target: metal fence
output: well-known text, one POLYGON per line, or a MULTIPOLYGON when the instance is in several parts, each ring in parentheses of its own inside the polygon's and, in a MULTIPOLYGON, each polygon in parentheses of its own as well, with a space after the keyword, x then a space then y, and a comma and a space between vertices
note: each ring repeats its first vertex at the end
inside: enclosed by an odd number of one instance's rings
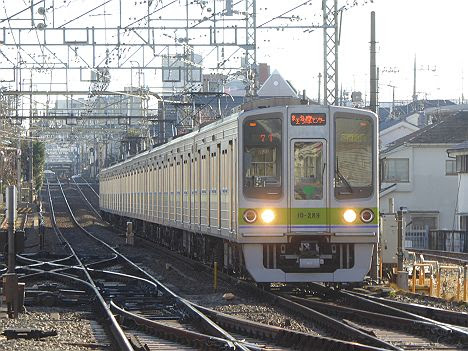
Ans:
POLYGON ((428 249, 435 250, 449 251, 456 252, 461 252, 468 253, 468 231, 448 230, 430 230, 429 232, 428 249))
POLYGON ((413 226, 407 229, 405 235, 405 242, 404 244, 405 248, 422 249, 427 249, 428 247, 429 230, 428 226, 413 226))

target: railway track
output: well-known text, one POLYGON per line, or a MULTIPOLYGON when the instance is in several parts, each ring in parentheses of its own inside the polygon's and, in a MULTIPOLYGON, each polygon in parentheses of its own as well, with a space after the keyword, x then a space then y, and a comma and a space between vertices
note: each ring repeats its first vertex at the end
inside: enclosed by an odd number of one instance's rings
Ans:
POLYGON ((466 313, 451 312, 438 314, 441 321, 424 315, 433 316, 429 308, 424 310, 423 307, 415 307, 408 304, 399 304, 389 300, 375 298, 354 292, 342 290, 336 291, 313 283, 313 294, 300 297, 288 295, 288 298, 303 305, 310 307, 328 314, 339 316, 344 320, 351 321, 353 325, 375 335, 380 339, 386 340, 404 349, 435 350, 464 350, 468 348, 468 330, 463 327, 466 323, 466 313))
POLYGON ((414 252, 419 254, 423 254, 425 258, 442 262, 455 264, 460 266, 464 266, 468 265, 468 253, 458 252, 442 251, 434 250, 430 250, 410 249, 414 252))
POLYGON ((93 292, 101 303, 100 311, 106 315, 108 325, 120 349, 159 349, 163 347, 177 349, 188 348, 252 350, 280 350, 293 348, 308 349, 312 348, 350 350, 375 350, 380 348, 323 337, 257 324, 223 315, 212 311, 204 311, 176 295, 150 274, 139 267, 115 249, 81 227, 73 213, 78 211, 70 203, 77 203, 77 198, 84 195, 72 189, 64 190, 59 182, 50 196, 51 210, 56 225, 55 213, 59 208, 62 218, 64 213, 69 212, 71 217, 67 220, 61 220, 60 227, 67 229, 57 229, 58 235, 64 243, 68 243, 72 254, 57 259, 50 263, 31 256, 29 265, 24 266, 25 270, 33 270, 37 279, 43 272, 48 278, 52 276, 58 280, 84 280, 84 275, 88 280, 88 285, 81 282, 83 286, 72 293, 80 294, 93 292), (218 321, 236 334, 229 333, 211 319, 218 321), (72 264, 73 259, 80 263, 78 268, 72 264))
MULTIPOLYGON (((290 295, 276 294, 259 289, 251 284, 222 275, 225 279, 234 280, 236 284, 242 284, 246 290, 261 296, 272 304, 313 321, 325 329, 334 337, 353 340, 370 345, 387 349, 403 350, 407 349, 416 350, 457 350, 464 349, 468 344, 465 331, 453 326, 447 326, 434 320, 430 320, 420 311, 405 312, 404 307, 395 307, 390 312, 384 307, 377 308, 378 303, 371 301, 364 303, 358 299, 363 298, 352 294, 345 299, 341 296, 341 301, 346 301, 349 307, 345 307, 333 302, 318 300, 316 292, 309 300, 290 295), (401 308, 401 314, 397 311, 401 308), (373 305, 370 309, 369 304, 373 305)), ((174 253, 166 249, 162 249, 166 254, 187 264, 194 264, 191 260, 183 256, 174 253)), ((236 329, 211 312, 203 310, 218 321, 231 331, 236 329)), ((337 293, 327 289, 328 299, 337 293)), ((463 315, 458 315, 457 319, 462 320, 463 315)), ((456 315, 452 314, 452 322, 456 315)), ((448 323, 448 319, 441 321, 448 323)))
MULTIPOLYGON (((322 323, 327 317, 334 317, 345 325, 371 335, 388 344, 388 349, 419 350, 459 350, 468 348, 467 334, 465 330, 455 326, 465 326, 468 321, 466 313, 431 308, 426 306, 417 307, 413 304, 398 304, 391 300, 361 295, 357 293, 345 292, 330 289, 321 285, 313 284, 315 290, 311 289, 309 298, 299 298, 291 294, 283 294, 280 289, 270 292, 263 290, 252 284, 221 274, 222 278, 241 284, 244 290, 261 296, 272 304, 281 306, 292 313, 307 317, 318 323, 322 323), (358 299, 354 295, 363 297, 395 307, 389 311, 383 306, 358 299), (343 307, 342 302, 347 304, 355 307, 343 307), (448 327, 436 321, 453 325, 448 327), (318 299, 317 295, 322 295, 322 299, 318 299), (317 314, 313 312, 320 312, 323 314, 317 314)), ((344 332, 345 328, 342 324, 334 323, 331 318, 330 325, 321 324, 326 328, 335 329, 344 332)), ((190 263, 189 259, 165 249, 165 253, 176 259, 190 263)), ((304 294, 304 289, 299 288, 300 295, 304 294)))

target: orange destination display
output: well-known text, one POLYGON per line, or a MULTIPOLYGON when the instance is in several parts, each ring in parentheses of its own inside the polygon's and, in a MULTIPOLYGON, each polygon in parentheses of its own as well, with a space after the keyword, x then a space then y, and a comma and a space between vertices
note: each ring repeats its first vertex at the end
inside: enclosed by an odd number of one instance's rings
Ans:
POLYGON ((291 125, 298 126, 306 126, 325 125, 326 123, 326 114, 324 113, 293 113, 290 115, 291 125))

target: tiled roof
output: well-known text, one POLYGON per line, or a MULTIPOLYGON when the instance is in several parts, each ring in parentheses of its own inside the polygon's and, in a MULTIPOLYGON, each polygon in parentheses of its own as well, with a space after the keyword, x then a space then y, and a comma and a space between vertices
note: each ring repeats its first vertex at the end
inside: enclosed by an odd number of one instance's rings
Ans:
MULTIPOLYGON (((412 114, 413 113, 424 110, 430 108, 448 106, 455 105, 455 103, 449 100, 420 100, 414 101, 409 103, 405 105, 398 105, 394 106, 394 115, 398 117, 398 118, 402 118, 412 114)), ((379 117, 383 119, 387 119, 390 114, 390 107, 382 108, 382 106, 379 110, 379 117)))
POLYGON ((468 140, 464 142, 456 145, 447 150, 447 152, 454 152, 459 151, 457 152, 468 150, 468 140))
POLYGON ((404 144, 439 144, 443 143, 450 144, 454 144, 461 143, 468 140, 468 111, 460 111, 445 119, 437 123, 432 124, 417 131, 401 138, 390 144, 388 148, 383 151, 386 152, 394 149, 404 144))

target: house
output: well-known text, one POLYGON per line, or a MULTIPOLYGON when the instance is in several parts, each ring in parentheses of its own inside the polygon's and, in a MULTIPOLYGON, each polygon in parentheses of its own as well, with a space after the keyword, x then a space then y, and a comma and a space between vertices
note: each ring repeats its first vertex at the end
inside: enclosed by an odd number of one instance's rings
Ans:
POLYGON ((382 150, 386 148, 389 144, 420 129, 419 127, 410 123, 405 120, 392 119, 388 119, 379 123, 379 148, 382 150))
POLYGON ((458 191, 456 195, 456 221, 458 224, 458 230, 468 231, 468 140, 447 150, 448 156, 455 160, 456 167, 456 171, 458 175, 457 184, 458 191))
POLYGON ((409 216, 407 220, 409 230, 422 228, 431 229, 455 229, 458 225, 456 221, 458 182, 456 170, 456 161, 448 156, 447 150, 468 139, 468 111, 460 111, 449 116, 437 123, 430 125, 401 138, 390 144, 381 152, 380 163, 381 191, 380 189, 381 212, 388 212, 388 199, 393 198, 395 202, 395 208, 407 207, 409 216))
POLYGON ((298 93, 291 83, 283 78, 277 70, 274 70, 273 72, 264 83, 257 92, 259 97, 298 97, 298 93))

